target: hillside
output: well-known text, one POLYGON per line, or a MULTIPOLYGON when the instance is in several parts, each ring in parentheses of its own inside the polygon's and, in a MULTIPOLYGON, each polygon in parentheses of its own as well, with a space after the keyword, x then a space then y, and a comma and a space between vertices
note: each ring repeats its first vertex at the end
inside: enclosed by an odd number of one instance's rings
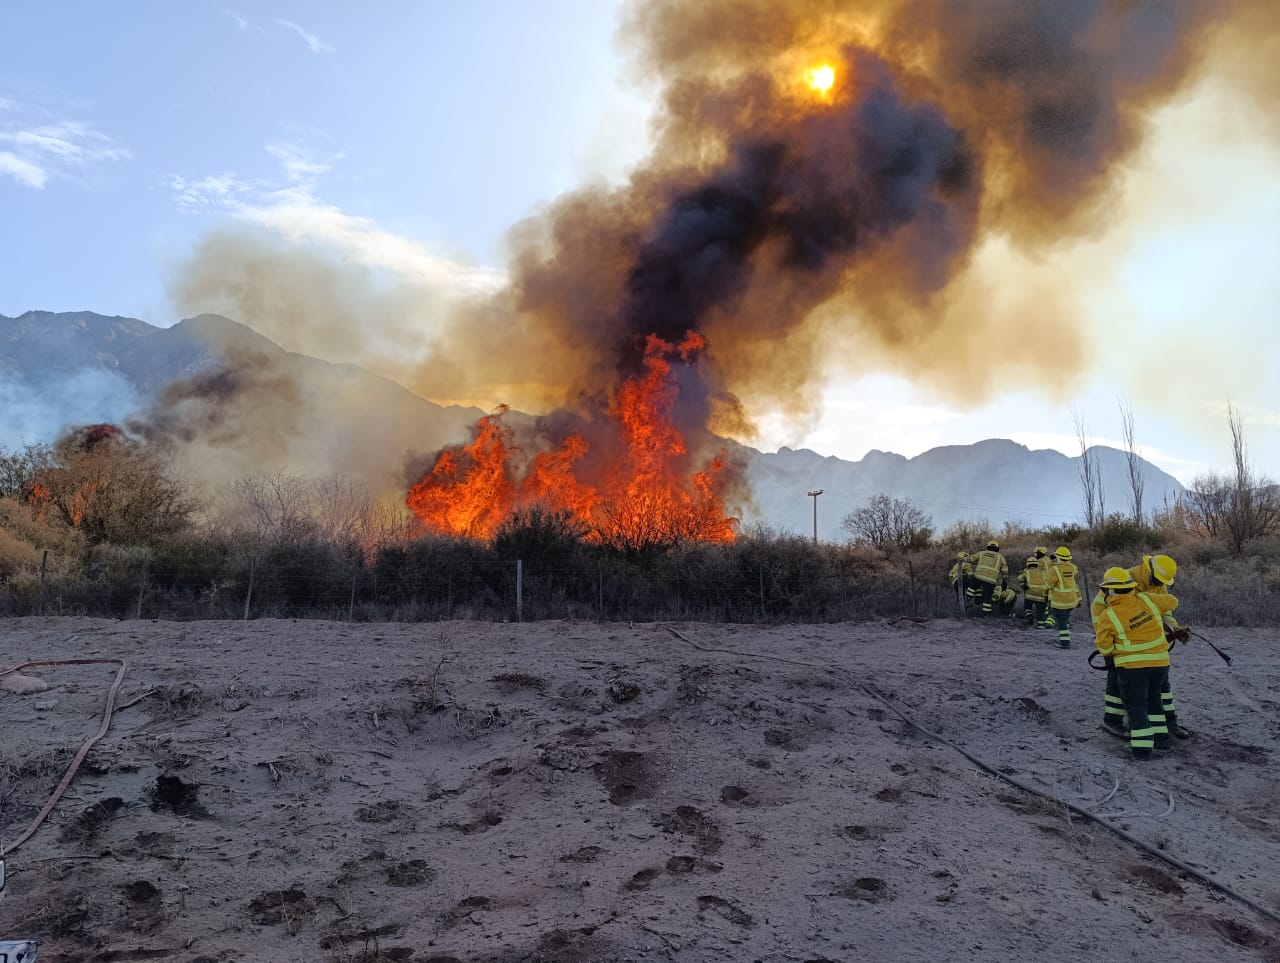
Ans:
MULTIPOLYGON (((184 320, 169 328, 88 313, 29 312, 17 318, 0 317, 0 399, 10 416, 0 428, 0 446, 53 438, 64 425, 111 421, 179 441, 192 474, 213 484, 258 471, 288 470, 314 475, 345 473, 377 488, 395 491, 439 447, 464 440, 482 413, 478 408, 441 407, 357 366, 331 363, 287 351, 243 324, 210 315, 184 320)), ((840 519, 880 491, 913 501, 942 528, 958 520, 986 519, 998 526, 1008 519, 1039 527, 1079 518, 1078 460, 1050 450, 1033 451, 1007 440, 992 439, 972 445, 940 447, 911 458, 875 450, 857 462, 786 448, 770 454, 730 442, 728 447, 746 466, 753 499, 739 506, 745 523, 764 522, 779 530, 807 534, 813 531, 813 502, 805 493, 819 488, 818 535, 826 541, 844 540, 840 519)), ((1097 447, 1108 505, 1121 511, 1127 503, 1127 466, 1124 452, 1097 447)), ((1182 490, 1177 480, 1144 461, 1145 504, 1158 507, 1182 490)))
MULTIPOLYGON (((31 841, 5 854, 10 878, 0 910, 0 939, 39 938, 48 961, 410 960, 419 963, 604 963, 748 961, 956 961, 1209 960, 1250 963, 1280 960, 1280 926, 1154 854, 1166 855, 1275 912, 1280 911, 1280 841, 1272 775, 1280 742, 1276 652, 1263 630, 1209 630, 1237 656, 1234 670, 1194 643, 1174 661, 1180 716, 1197 734, 1139 767, 1099 725, 1103 685, 1079 647, 1066 653, 1005 622, 903 621, 777 627, 589 622, 372 624, 279 620, 192 623, 37 618, 0 621, 0 671, 31 659, 127 659, 112 725, 31 841), (1104 823, 1133 835, 1149 852, 1105 830, 1104 823)), ((33 667, 49 690, 21 696, 0 690, 0 843, 11 843, 48 799, 74 751, 99 720, 117 665, 33 667)))

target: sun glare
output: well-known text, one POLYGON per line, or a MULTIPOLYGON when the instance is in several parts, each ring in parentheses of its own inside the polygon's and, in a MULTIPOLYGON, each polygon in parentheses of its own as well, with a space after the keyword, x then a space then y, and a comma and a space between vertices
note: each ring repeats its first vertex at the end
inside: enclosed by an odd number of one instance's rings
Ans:
POLYGON ((830 64, 823 64, 808 71, 806 75, 808 84, 811 88, 820 93, 826 93, 832 88, 835 78, 835 70, 830 64))

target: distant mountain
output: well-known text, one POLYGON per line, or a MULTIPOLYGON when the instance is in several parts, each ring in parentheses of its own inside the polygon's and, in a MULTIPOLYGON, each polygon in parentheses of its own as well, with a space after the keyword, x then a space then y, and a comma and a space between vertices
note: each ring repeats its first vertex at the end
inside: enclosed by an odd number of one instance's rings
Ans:
MULTIPOLYGON (((1080 520, 1083 511, 1078 458, 1052 450, 1033 450, 1006 439, 990 439, 970 445, 937 447, 912 458, 874 450, 857 462, 786 448, 772 454, 756 452, 749 457, 749 476, 759 516, 783 531, 813 532, 813 500, 805 493, 817 490, 818 534, 822 540, 842 540, 841 520, 880 492, 908 500, 932 517, 937 531, 963 520, 988 520, 997 527, 1010 520, 1035 528, 1080 520)), ((1127 453, 1096 445, 1090 451, 1097 459, 1107 511, 1127 511, 1130 495, 1127 453)), ((1148 462, 1142 460, 1143 504, 1148 511, 1170 502, 1184 487, 1174 478, 1148 462)))
POLYGON ((384 486, 404 479, 407 462, 464 438, 482 413, 479 409, 432 404, 393 382, 351 364, 334 364, 285 350, 246 326, 216 315, 202 315, 163 329, 134 319, 107 317, 86 312, 58 314, 29 312, 17 318, 0 317, 0 402, 10 415, 0 427, 0 446, 15 447, 27 442, 48 441, 69 425, 108 421, 125 424, 134 432, 180 440, 194 473, 214 483, 257 471, 292 470, 307 474, 344 473, 384 486))
MULTIPOLYGON (((52 439, 68 425, 108 421, 124 423, 137 433, 179 440, 197 476, 219 482, 252 472, 286 469, 312 475, 339 472, 386 487, 399 485, 422 470, 424 456, 466 438, 483 411, 473 408, 439 406, 353 364, 334 364, 285 350, 245 325, 207 314, 162 329, 138 320, 83 312, 57 314, 32 311, 15 318, 0 316, 0 405, 8 416, 0 421, 0 447, 52 439)), ((939 447, 912 458, 874 450, 857 462, 786 448, 770 454, 730 442, 727 447, 745 463, 754 501, 742 507, 745 522, 762 521, 781 531, 812 533, 814 500, 805 493, 822 488, 817 504, 819 537, 825 541, 844 540, 841 519, 880 492, 907 499, 931 516, 938 530, 960 520, 1018 521, 1036 527, 1080 518, 1079 460, 1051 450, 1033 451, 1008 440, 988 440, 973 445, 939 447)), ((1124 510, 1128 501, 1128 468, 1125 452, 1096 447, 1108 510, 1124 510)), ((1176 479, 1144 461, 1144 505, 1156 508, 1183 489, 1176 479)))

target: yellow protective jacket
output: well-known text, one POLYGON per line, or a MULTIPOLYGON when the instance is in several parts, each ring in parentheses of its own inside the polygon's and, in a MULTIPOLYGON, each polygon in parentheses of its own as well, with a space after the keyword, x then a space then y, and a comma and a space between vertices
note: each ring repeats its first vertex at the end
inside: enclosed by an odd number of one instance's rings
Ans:
MULTIPOLYGON (((1168 587, 1153 578, 1149 566, 1144 562, 1127 570, 1136 583, 1138 591, 1151 595, 1169 595, 1168 587)), ((1174 628, 1179 628, 1178 622, 1171 615, 1166 617, 1166 621, 1174 628)))
POLYGON ((1008 578, 1009 571, 1007 563, 999 551, 989 549, 985 549, 971 557, 974 578, 988 584, 997 584, 1008 578))
POLYGON ((1177 599, 1170 594, 1152 595, 1139 591, 1112 595, 1107 600, 1097 624, 1095 643, 1098 650, 1103 656, 1113 658, 1117 669, 1134 669, 1169 665, 1169 646, 1164 627, 1164 616, 1178 605, 1177 599))
POLYGON ((1048 580, 1050 608, 1061 610, 1075 609, 1082 601, 1076 582, 1078 570, 1073 563, 1065 561, 1056 561, 1050 566, 1048 580))
POLYGON ((1023 591, 1026 600, 1037 602, 1046 601, 1048 589, 1048 577, 1046 569, 1038 561, 1028 562, 1024 570, 1019 573, 1017 579, 1023 591))
POLYGON ((964 562, 963 567, 958 560, 951 568, 948 574, 949 583, 954 587, 958 578, 961 573, 966 577, 972 576, 972 566, 968 561, 964 562))

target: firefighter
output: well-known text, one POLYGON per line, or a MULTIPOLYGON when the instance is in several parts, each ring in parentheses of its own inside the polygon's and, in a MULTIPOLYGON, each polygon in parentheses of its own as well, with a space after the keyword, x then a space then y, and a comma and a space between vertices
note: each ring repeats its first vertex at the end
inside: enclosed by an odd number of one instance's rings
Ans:
MULTIPOLYGON (((1104 711, 1102 727, 1105 731, 1127 740, 1130 736, 1129 728, 1124 706, 1124 701, 1120 691, 1118 676, 1113 660, 1106 659, 1106 679, 1104 691, 1104 711)), ((1092 626, 1096 635, 1110 592, 1106 585, 1107 580, 1105 576, 1103 581, 1091 602, 1090 611, 1092 626)), ((1109 568, 1107 575, 1113 574, 1116 570, 1109 568)))
POLYGON ((970 592, 972 580, 972 566, 969 560, 969 553, 965 551, 960 551, 955 562, 948 573, 949 583, 954 591, 958 580, 960 584, 959 591, 964 599, 964 603, 967 607, 970 603, 970 592))
POLYGON ((1027 557, 1024 569, 1018 574, 1017 581, 1023 592, 1024 598, 1024 617, 1029 625, 1043 625, 1047 618, 1047 569, 1036 556, 1027 557))
POLYGON ((1053 560, 1049 570, 1048 589, 1049 612, 1057 632, 1057 643, 1060 648, 1072 648, 1069 625, 1072 611, 1082 602, 1076 582, 1078 570, 1071 560, 1071 551, 1065 546, 1060 546, 1053 554, 1053 560))
POLYGON ((1003 590, 1007 585, 1009 571, 1007 563, 999 551, 999 543, 993 539, 988 542, 985 549, 972 557, 973 576, 976 581, 980 596, 982 616, 990 616, 993 612, 992 600, 998 586, 1003 590))
MULTIPOLYGON (((1166 594, 1173 583, 1177 570, 1176 562, 1168 555, 1144 555, 1140 564, 1128 570, 1139 590, 1149 595, 1166 594)), ((1167 676, 1162 691, 1163 706, 1169 731, 1176 738, 1184 740, 1192 737, 1192 732, 1179 724, 1169 679, 1167 676)), ((1167 616, 1167 620, 1173 629, 1177 630, 1181 627, 1173 616, 1167 616)), ((1179 633, 1179 637, 1185 641, 1190 635, 1189 631, 1179 633)))
POLYGON ((1135 760, 1150 760, 1154 748, 1169 748, 1169 734, 1163 710, 1161 692, 1169 667, 1169 643, 1166 633, 1165 618, 1177 605, 1177 599, 1167 593, 1152 595, 1140 591, 1130 571, 1114 566, 1106 571, 1101 587, 1107 594, 1097 624, 1095 643, 1109 669, 1114 668, 1130 726, 1129 733, 1130 750, 1135 760))
POLYGON ((993 595, 993 611, 997 616, 1012 617, 1017 603, 1018 593, 1012 588, 1007 587, 1001 588, 997 587, 993 595))

